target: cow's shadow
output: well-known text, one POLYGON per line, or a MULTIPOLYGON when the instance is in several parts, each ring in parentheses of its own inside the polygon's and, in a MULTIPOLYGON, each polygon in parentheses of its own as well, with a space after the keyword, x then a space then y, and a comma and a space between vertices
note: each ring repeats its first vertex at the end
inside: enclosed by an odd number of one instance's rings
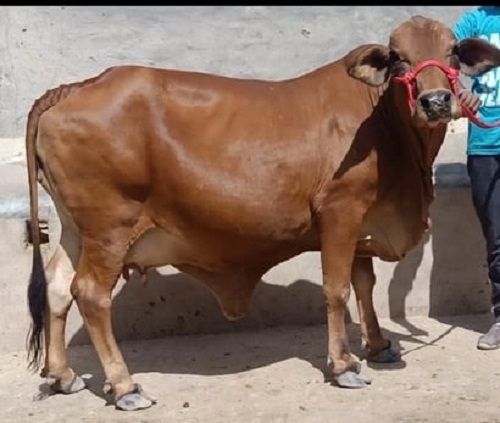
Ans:
POLYGON ((486 260, 484 244, 479 223, 474 211, 470 197, 469 182, 465 165, 461 163, 446 163, 435 166, 435 198, 429 212, 432 220, 431 237, 427 234, 415 248, 401 261, 396 265, 389 287, 388 298, 391 317, 415 335, 422 334, 422 330, 414 326, 406 320, 407 298, 412 290, 416 274, 422 262, 426 245, 431 242, 432 261, 429 284, 429 316, 452 327, 461 327, 481 333, 488 329, 490 323, 483 313, 489 312, 489 288, 485 266, 486 260), (477 318, 462 318, 466 314, 478 314, 477 318))
MULTIPOLYGON (((127 284, 113 299, 113 318, 114 330, 122 351, 132 373, 152 373, 203 375, 221 375, 243 372, 293 358, 304 360, 323 373, 325 383, 330 381, 326 359, 327 344, 326 311, 321 285, 305 280, 298 280, 287 286, 279 286, 261 281, 257 288, 248 315, 240 321, 232 322, 224 320, 214 297, 202 283, 183 273, 164 275, 153 269, 146 286, 142 286, 138 276, 134 274, 127 284), (273 337, 263 336, 259 329, 275 326, 277 331, 283 331, 287 341, 276 343, 273 337), (200 352, 199 344, 193 341, 199 335, 211 343, 200 352), (127 339, 155 338, 144 344, 128 343, 127 339), (308 315, 309 319, 306 324, 312 326, 306 335, 299 329, 305 325, 303 315, 308 315), (211 332, 235 332, 231 337, 206 335, 211 332), (152 324, 158 329, 141 335, 141 328, 152 324), (162 335, 181 335, 186 333, 198 333, 203 334, 187 337, 162 335), (164 354, 157 354, 164 349, 164 354)), ((90 373, 94 375, 88 387, 97 395, 102 396, 101 389, 104 377, 93 346, 81 348, 69 348, 68 355, 71 364, 79 374, 90 373)), ((346 318, 351 350, 358 357, 362 354, 359 324, 353 322, 349 311, 346 318)), ((420 345, 426 344, 415 336, 381 329, 397 349, 401 349, 401 340, 420 345)), ((88 342, 87 330, 82 326, 70 340, 70 345, 83 344, 88 342)), ((385 365, 369 365, 378 370, 395 370, 406 366, 403 359, 400 363, 385 365)))

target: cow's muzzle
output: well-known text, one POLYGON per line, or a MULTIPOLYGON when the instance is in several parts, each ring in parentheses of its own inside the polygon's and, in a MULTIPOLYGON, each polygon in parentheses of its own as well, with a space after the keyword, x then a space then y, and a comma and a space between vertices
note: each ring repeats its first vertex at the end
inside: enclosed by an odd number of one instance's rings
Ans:
POLYGON ((453 94, 450 90, 442 89, 437 89, 424 92, 419 95, 417 101, 418 105, 421 109, 429 121, 446 120, 451 119, 452 111, 452 98, 453 94))
POLYGON ((422 111, 431 127, 440 122, 445 123, 449 121, 453 118, 466 117, 473 123, 478 126, 484 128, 489 128, 500 127, 500 120, 492 122, 484 122, 470 109, 464 104, 458 106, 457 102, 458 88, 458 79, 459 71, 435 60, 427 60, 422 62, 413 70, 407 72, 400 76, 393 76, 395 81, 404 85, 407 91, 409 108, 412 114, 417 106, 422 111), (416 79, 418 74, 424 69, 430 66, 437 67, 445 74, 448 79, 451 90, 444 89, 440 89, 429 91, 422 93, 416 98, 416 79))
POLYGON ((429 122, 447 122, 451 120, 454 113, 455 96, 457 92, 458 70, 452 68, 436 60, 427 60, 420 63, 414 70, 406 72, 404 75, 394 77, 395 81, 401 83, 406 87, 408 98, 408 104, 412 115, 416 108, 419 108, 422 116, 429 122), (440 69, 446 76, 450 85, 450 89, 437 89, 425 91, 416 96, 416 85, 417 76, 421 71, 428 67, 435 67, 440 69))

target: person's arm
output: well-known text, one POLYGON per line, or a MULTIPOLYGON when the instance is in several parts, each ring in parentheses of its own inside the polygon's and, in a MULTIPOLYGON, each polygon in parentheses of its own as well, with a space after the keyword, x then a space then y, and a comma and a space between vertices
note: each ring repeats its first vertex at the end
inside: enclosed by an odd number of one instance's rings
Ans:
MULTIPOLYGON (((457 22, 454 27, 453 31, 459 42, 467 38, 476 37, 478 36, 477 25, 477 9, 464 14, 457 22)), ((479 97, 463 86, 460 80, 458 80, 458 96, 460 103, 464 105, 476 113, 481 105, 481 101, 479 97)))

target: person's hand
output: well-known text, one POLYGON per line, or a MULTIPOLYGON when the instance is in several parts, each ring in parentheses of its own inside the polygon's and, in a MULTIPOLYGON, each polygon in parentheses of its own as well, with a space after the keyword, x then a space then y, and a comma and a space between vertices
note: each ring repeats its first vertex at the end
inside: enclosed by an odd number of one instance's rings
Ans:
POLYGON ((475 114, 478 110, 482 103, 479 97, 471 92, 470 90, 464 89, 458 93, 458 96, 460 103, 468 108, 475 114))

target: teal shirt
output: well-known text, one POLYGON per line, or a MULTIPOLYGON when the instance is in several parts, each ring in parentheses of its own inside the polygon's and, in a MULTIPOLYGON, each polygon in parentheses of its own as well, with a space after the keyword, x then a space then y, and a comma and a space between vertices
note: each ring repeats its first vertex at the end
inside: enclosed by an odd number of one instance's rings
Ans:
MULTIPOLYGON (((458 40, 462 40, 466 38, 477 37, 485 39, 500 49, 500 7, 490 6, 484 6, 475 9, 465 14, 455 25, 454 32, 458 40)), ((472 91, 481 98, 482 104, 478 111, 478 117, 485 122, 500 120, 500 66, 482 75, 472 79, 472 91)), ((500 155, 500 127, 488 129, 479 127, 469 122, 468 127, 467 155, 500 155)))

